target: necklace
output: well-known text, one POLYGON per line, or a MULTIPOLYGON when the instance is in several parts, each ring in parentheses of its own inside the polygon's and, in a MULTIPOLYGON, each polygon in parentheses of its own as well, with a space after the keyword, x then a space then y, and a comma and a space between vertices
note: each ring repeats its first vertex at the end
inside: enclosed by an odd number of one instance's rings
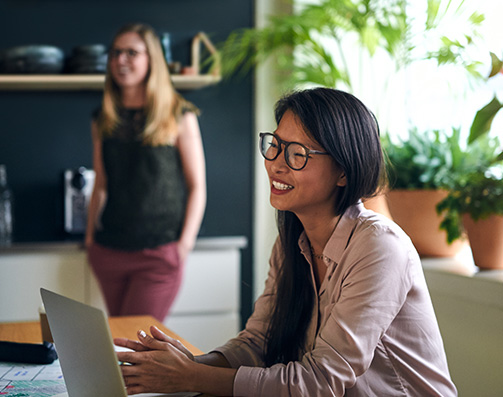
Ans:
MULTIPOLYGON (((314 259, 324 260, 329 258, 322 254, 316 254, 313 247, 311 243, 309 243, 311 254, 314 259)), ((341 217, 342 216, 339 216, 334 227, 332 231, 332 234, 337 227, 340 221, 341 217)))
POLYGON ((325 255, 321 254, 316 254, 311 244, 310 247, 310 248, 312 256, 317 259, 323 260, 325 257, 325 255))

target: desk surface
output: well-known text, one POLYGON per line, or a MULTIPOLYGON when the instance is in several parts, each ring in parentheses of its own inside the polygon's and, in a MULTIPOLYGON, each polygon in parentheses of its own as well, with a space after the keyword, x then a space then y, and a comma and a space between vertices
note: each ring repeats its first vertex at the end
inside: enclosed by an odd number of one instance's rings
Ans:
MULTIPOLYGON (((195 355, 204 354, 201 350, 194 346, 166 327, 160 322, 150 316, 128 316, 124 317, 110 317, 109 321, 111 333, 113 337, 122 337, 137 340, 136 332, 140 329, 149 332, 150 325, 155 325, 168 335, 179 340, 195 355)), ((0 323, 0 340, 25 343, 42 343, 42 337, 40 323, 36 321, 34 322, 0 323)))

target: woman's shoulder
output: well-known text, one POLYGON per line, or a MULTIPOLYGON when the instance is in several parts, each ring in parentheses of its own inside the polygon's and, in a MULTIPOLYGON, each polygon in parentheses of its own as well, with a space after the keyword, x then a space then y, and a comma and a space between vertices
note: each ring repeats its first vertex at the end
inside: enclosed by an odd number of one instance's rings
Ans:
POLYGON ((394 222, 386 216, 367 209, 361 203, 350 209, 349 213, 345 214, 351 230, 347 233, 350 235, 349 241, 355 246, 359 246, 364 245, 367 250, 390 250, 397 253, 402 252, 406 255, 411 252, 416 251, 408 235, 394 222))
POLYGON ((360 203, 350 209, 347 215, 355 223, 355 227, 361 232, 366 234, 379 236, 389 234, 396 235, 400 238, 408 237, 406 235, 400 227, 388 217, 375 211, 366 209, 362 203, 360 203))
POLYGON ((395 223, 384 215, 366 209, 362 206, 350 217, 351 229, 346 236, 344 247, 339 248, 344 252, 339 255, 346 257, 348 268, 352 268, 360 264, 373 264, 382 269, 387 269, 390 271, 399 271, 404 274, 408 274, 420 264, 419 257, 415 248, 407 234, 395 223))
POLYGON ((191 102, 179 95, 178 98, 178 105, 176 110, 175 111, 177 115, 177 119, 178 118, 185 115, 189 113, 194 113, 192 114, 198 115, 200 114, 200 110, 191 102))
POLYGON ((190 103, 191 104, 186 104, 182 106, 181 110, 181 114, 184 115, 190 113, 194 114, 199 115, 199 109, 194 105, 190 103))

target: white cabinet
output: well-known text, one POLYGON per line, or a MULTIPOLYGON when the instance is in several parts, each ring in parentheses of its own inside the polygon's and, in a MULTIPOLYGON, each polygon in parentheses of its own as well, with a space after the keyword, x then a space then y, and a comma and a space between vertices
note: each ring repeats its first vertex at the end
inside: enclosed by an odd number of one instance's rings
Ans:
POLYGON ((41 301, 39 289, 43 287, 80 301, 86 302, 86 286, 89 274, 86 265, 84 252, 78 250, 76 246, 72 250, 64 246, 55 246, 51 249, 40 246, 34 246, 27 249, 11 249, 0 252, 0 322, 27 321, 39 320, 38 309, 41 305, 41 301))
MULTIPOLYGON (((240 323, 240 268, 241 260, 240 249, 246 247, 247 242, 245 237, 199 238, 194 250, 189 256, 182 285, 171 312, 164 322, 167 326, 204 351, 223 343, 239 331, 240 323)), ((43 287, 80 301, 105 310, 101 293, 93 274, 88 265, 85 251, 73 244, 42 244, 18 245, 0 251, 0 322, 34 321, 38 319, 38 309, 41 305, 39 289, 43 287)))
POLYGON ((238 249, 230 247, 225 249, 203 249, 195 250, 189 257, 181 289, 174 303, 171 313, 164 322, 168 327, 205 352, 222 344, 232 337, 236 335, 240 327, 240 318, 239 313, 240 303, 240 292, 239 287, 240 273, 238 264, 240 263, 240 253, 238 249))

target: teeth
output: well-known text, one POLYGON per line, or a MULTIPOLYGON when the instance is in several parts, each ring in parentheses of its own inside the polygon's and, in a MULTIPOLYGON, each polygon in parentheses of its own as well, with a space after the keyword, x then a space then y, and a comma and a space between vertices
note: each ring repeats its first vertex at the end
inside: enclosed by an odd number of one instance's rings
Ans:
POLYGON ((281 190, 286 190, 293 189, 293 186, 288 185, 275 181, 273 181, 272 184, 276 189, 281 190))

